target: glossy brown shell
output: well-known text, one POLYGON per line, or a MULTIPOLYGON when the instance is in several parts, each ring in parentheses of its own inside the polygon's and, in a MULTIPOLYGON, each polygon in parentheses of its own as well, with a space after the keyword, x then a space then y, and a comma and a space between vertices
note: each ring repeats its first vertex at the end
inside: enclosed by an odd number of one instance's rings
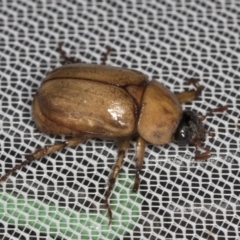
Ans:
POLYGON ((138 133, 147 141, 153 144, 159 145, 168 143, 172 140, 172 136, 176 129, 178 125, 182 115, 182 109, 180 104, 176 96, 168 89, 161 84, 156 81, 151 81, 148 85, 145 90, 142 101, 142 105, 139 119, 138 124, 138 133))
POLYGON ((74 78, 79 80, 82 79, 100 82, 117 86, 123 87, 129 85, 141 85, 147 82, 148 80, 147 76, 142 73, 138 71, 125 68, 116 67, 104 65, 97 65, 91 64, 77 63, 75 64, 71 64, 62 66, 52 71, 44 80, 45 81, 62 78, 74 78))
POLYGON ((40 130, 47 133, 66 134, 78 135, 83 134, 91 135, 103 138, 125 138, 132 135, 136 130, 136 112, 138 107, 133 95, 132 97, 126 89, 130 87, 132 90, 136 85, 136 89, 147 82, 147 77, 143 74, 137 71, 122 68, 112 67, 101 65, 79 64, 71 64, 59 68, 50 73, 43 82, 40 88, 34 98, 33 106, 35 122, 40 130))
POLYGON ((148 82, 147 78, 143 73, 133 70, 103 65, 81 64, 82 63, 63 66, 54 70, 46 77, 34 98, 33 107, 34 116, 36 124, 40 131, 47 133, 74 135, 84 135, 89 137, 98 137, 108 139, 114 139, 129 138, 134 134, 138 132, 142 138, 151 143, 156 144, 162 144, 170 142, 173 134, 181 118, 182 110, 180 105, 175 95, 169 91, 166 87, 155 81, 148 82))

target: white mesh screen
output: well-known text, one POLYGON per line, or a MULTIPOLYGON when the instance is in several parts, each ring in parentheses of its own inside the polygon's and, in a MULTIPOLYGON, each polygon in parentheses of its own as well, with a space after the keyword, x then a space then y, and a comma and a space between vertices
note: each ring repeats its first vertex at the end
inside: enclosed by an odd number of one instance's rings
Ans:
POLYGON ((157 79, 176 93, 189 88, 184 79, 192 77, 199 79, 204 88, 201 98, 183 107, 205 114, 208 109, 228 104, 229 110, 222 114, 216 114, 206 119, 206 127, 216 134, 214 139, 208 138, 205 145, 211 149, 212 156, 209 160, 201 162, 194 160, 194 147, 180 147, 174 144, 163 146, 147 145, 144 166, 141 175, 141 185, 138 194, 133 193, 135 143, 131 142, 123 168, 110 198, 114 216, 112 225, 108 227, 108 219, 104 204, 104 192, 110 170, 117 156, 116 146, 111 141, 91 140, 75 148, 67 148, 43 158, 20 170, 0 186, 0 239, 204 239, 240 239, 240 199, 239 195, 240 181, 239 124, 240 114, 240 27, 240 4, 238 0, 212 1, 197 0, 167 1, 115 1, 111 0, 93 1, 80 1, 48 0, 30 1, 0 0, 0 7, 0 87, 0 148, 1 152, 0 171, 1 175, 24 160, 24 155, 48 144, 65 140, 64 136, 49 136, 38 132, 31 116, 31 105, 33 97, 41 82, 48 72, 60 65, 62 61, 56 49, 59 42, 64 42, 64 49, 69 55, 90 63, 99 63, 108 45, 113 49, 108 59, 108 65, 122 66, 139 70, 148 75, 150 79, 157 79))

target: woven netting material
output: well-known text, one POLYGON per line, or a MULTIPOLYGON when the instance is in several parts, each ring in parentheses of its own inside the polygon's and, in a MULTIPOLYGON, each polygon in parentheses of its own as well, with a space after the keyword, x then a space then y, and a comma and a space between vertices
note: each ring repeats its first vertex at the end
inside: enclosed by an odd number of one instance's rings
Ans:
POLYGON ((201 97, 195 101, 184 105, 183 109, 191 109, 201 114, 205 114, 210 109, 228 104, 228 111, 208 117, 205 122, 205 127, 215 134, 215 138, 207 138, 205 146, 211 149, 211 158, 206 161, 195 161, 194 156, 194 146, 178 146, 172 143, 162 146, 147 145, 141 177, 141 184, 138 193, 132 193, 135 170, 135 142, 132 141, 126 155, 124 164, 109 201, 113 210, 113 223, 108 227, 108 218, 104 203, 104 194, 109 174, 117 156, 117 149, 113 142, 99 139, 91 139, 75 148, 67 148, 49 156, 45 157, 18 171, 0 186, 0 239, 173 239, 239 239, 240 211, 239 189, 240 185, 239 123, 240 115, 240 49, 239 45, 240 33, 240 1, 193 1, 189 0, 175 1, 93 1, 25 1, 1 0, 0 5, 0 127, 0 169, 1 175, 24 160, 24 155, 46 145, 65 140, 65 136, 46 135, 38 131, 32 118, 31 106, 33 97, 46 74, 64 62, 56 49, 60 41, 67 54, 88 63, 101 63, 101 58, 107 47, 111 47, 112 51, 107 61, 109 65, 132 68, 141 71, 151 79, 156 79, 175 93, 190 89, 185 80, 189 78, 196 78, 204 88, 201 97))

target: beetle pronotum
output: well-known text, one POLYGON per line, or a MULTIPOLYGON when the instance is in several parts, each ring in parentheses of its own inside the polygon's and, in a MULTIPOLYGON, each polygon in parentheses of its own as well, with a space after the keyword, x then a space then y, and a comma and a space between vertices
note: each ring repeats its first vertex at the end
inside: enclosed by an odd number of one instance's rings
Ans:
MULTIPOLYGON (((196 90, 186 91, 175 95, 169 90, 161 84, 155 80, 149 81, 146 75, 138 71, 118 67, 106 66, 105 62, 110 51, 109 48, 103 59, 102 65, 87 64, 79 62, 63 66, 56 69, 49 73, 43 81, 34 98, 33 103, 33 115, 38 129, 42 132, 47 133, 72 135, 73 137, 66 141, 42 148, 29 155, 26 155, 26 160, 19 165, 17 165, 0 178, 0 181, 4 181, 7 177, 18 169, 30 163, 35 160, 59 150, 64 147, 75 146, 86 141, 88 138, 98 138, 115 140, 118 147, 118 156, 115 164, 109 177, 109 183, 105 195, 105 202, 109 217, 109 225, 112 220, 112 212, 108 202, 113 187, 122 165, 125 153, 133 136, 137 136, 136 145, 136 169, 135 180, 133 190, 137 191, 140 183, 140 179, 139 175, 142 168, 146 143, 161 145, 171 142, 184 145, 193 144, 196 148, 195 159, 204 160, 210 158, 210 151, 202 146, 207 132, 203 127, 202 120, 212 112, 221 112, 227 110, 227 106, 216 108, 203 117, 190 111, 182 111, 181 103, 192 101, 197 98, 201 92, 202 88, 196 80, 192 79, 189 82, 195 85, 196 90), (198 152, 200 147, 205 152, 198 152)), ((73 62, 74 60, 66 56, 60 45, 60 52, 67 61, 73 62)))

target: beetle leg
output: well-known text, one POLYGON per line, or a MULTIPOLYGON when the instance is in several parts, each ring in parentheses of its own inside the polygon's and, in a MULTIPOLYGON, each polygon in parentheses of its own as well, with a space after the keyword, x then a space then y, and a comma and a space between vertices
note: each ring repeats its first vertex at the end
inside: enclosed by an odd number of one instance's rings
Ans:
POLYGON ((59 42, 58 46, 58 50, 61 56, 66 62, 73 63, 79 63, 82 61, 79 59, 77 59, 73 57, 68 57, 66 53, 62 48, 63 43, 61 42, 59 42))
POLYGON ((191 91, 186 91, 179 93, 176 94, 176 96, 178 100, 180 103, 184 103, 192 101, 196 99, 197 95, 197 91, 193 90, 189 90, 191 91))
POLYGON ((120 170, 122 166, 125 153, 129 145, 129 138, 128 140, 120 141, 118 143, 118 156, 117 160, 112 169, 111 173, 109 177, 108 188, 105 194, 105 202, 106 208, 108 212, 109 218, 109 225, 111 224, 112 220, 112 213, 108 200, 114 185, 117 177, 118 177, 120 170))
POLYGON ((140 172, 142 168, 143 164, 145 150, 146 142, 143 138, 139 136, 137 140, 136 147, 136 155, 135 159, 136 163, 136 169, 135 180, 133 188, 133 191, 136 192, 138 190, 140 182, 140 172))
POLYGON ((112 49, 109 47, 107 47, 107 50, 103 56, 102 61, 101 65, 102 63, 102 65, 106 65, 106 62, 109 55, 112 49))
POLYGON ((208 160, 206 159, 210 158, 210 153, 211 151, 209 149, 202 146, 201 143, 197 142, 195 144, 196 151, 195 154, 195 159, 198 160, 208 160), (199 153, 199 148, 203 149, 205 152, 201 153, 199 153))
POLYGON ((195 154, 195 159, 198 160, 202 160, 202 161, 206 160, 210 158, 210 153, 211 151, 209 149, 205 148, 203 149, 206 150, 206 151, 200 154, 195 154))
POLYGON ((200 82, 196 79, 192 78, 188 79, 187 80, 188 84, 192 84, 196 89, 196 91, 200 94, 202 92, 203 88, 199 83, 200 82))
POLYGON ((198 98, 201 94, 203 88, 196 79, 188 79, 188 84, 193 84, 196 89, 197 90, 192 90, 186 91, 179 93, 176 94, 176 96, 178 99, 180 103, 184 103, 192 101, 198 98))
POLYGON ((225 106, 221 106, 213 109, 209 109, 211 110, 209 111, 204 115, 201 117, 201 119, 202 121, 206 119, 205 118, 209 116, 213 113, 223 112, 228 110, 228 106, 226 104, 225 106))
POLYGON ((76 146, 77 145, 80 143, 84 142, 86 139, 85 137, 75 137, 73 138, 68 140, 64 142, 57 143, 53 145, 47 146, 41 149, 37 150, 33 153, 28 155, 25 155, 25 159, 27 159, 21 163, 10 170, 4 175, 0 178, 0 182, 2 182, 6 180, 12 173, 16 172, 16 171, 24 166, 28 165, 35 160, 36 160, 44 156, 45 155, 47 155, 59 150, 64 147, 76 146))
MULTIPOLYGON (((206 159, 210 158, 210 151, 209 149, 202 146, 201 142, 197 141, 195 143, 196 152, 195 155, 195 159, 198 160, 208 160, 206 159), (206 152, 200 153, 199 153, 199 148, 203 149, 206 152)), ((205 114, 206 115, 201 116, 201 121, 202 121, 207 117, 211 115, 213 113, 223 112, 228 110, 228 106, 226 105, 224 106, 222 106, 212 109, 205 114)), ((209 135, 210 137, 214 138, 215 135, 209 131, 205 130, 205 133, 209 135)))

